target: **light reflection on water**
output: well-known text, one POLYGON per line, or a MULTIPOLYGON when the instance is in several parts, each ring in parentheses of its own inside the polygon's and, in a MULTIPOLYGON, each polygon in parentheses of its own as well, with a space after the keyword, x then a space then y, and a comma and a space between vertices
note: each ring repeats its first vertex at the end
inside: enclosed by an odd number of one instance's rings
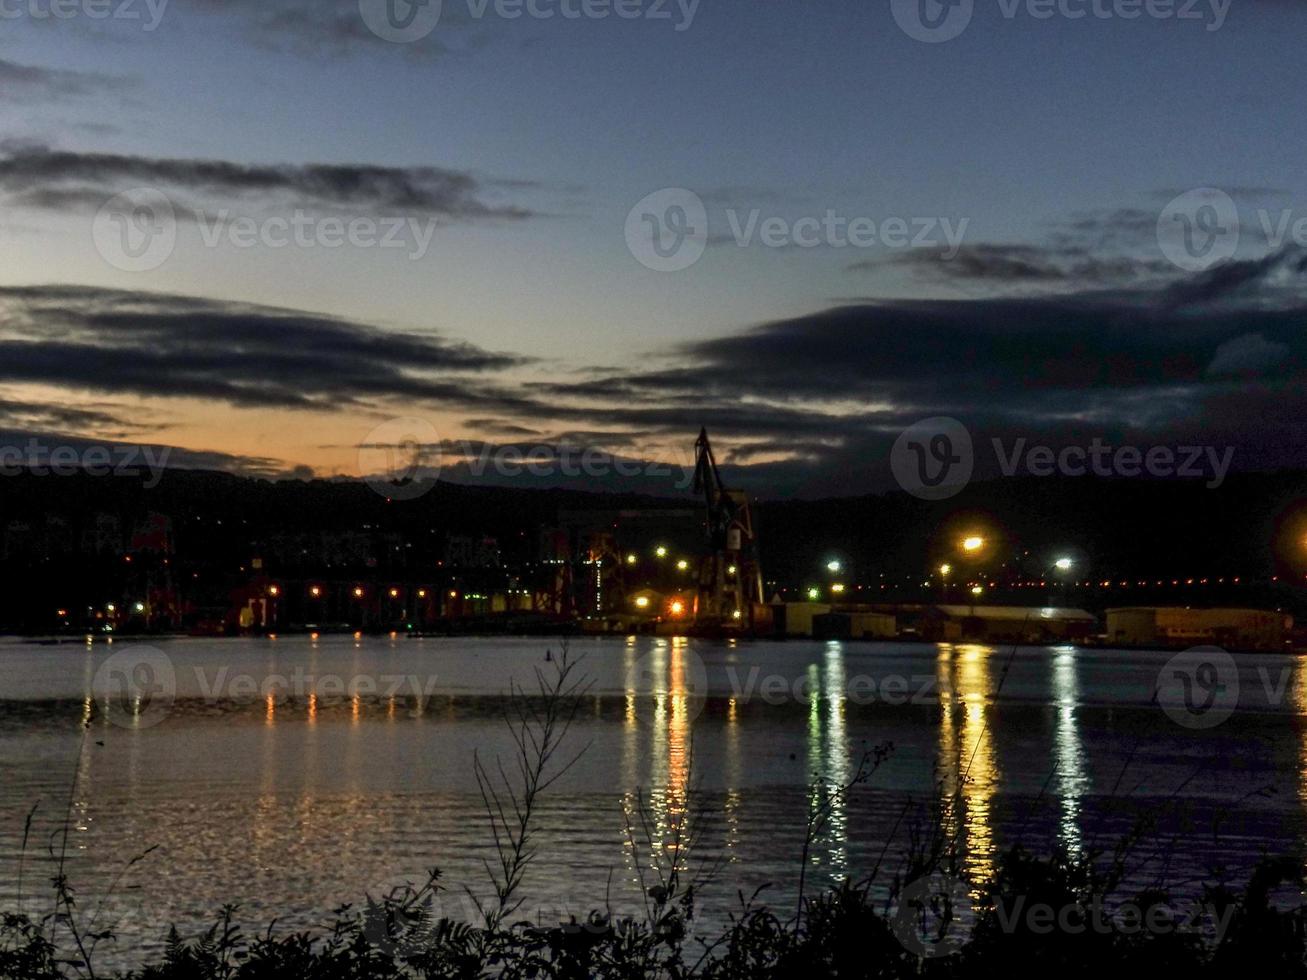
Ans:
POLYGON ((1082 853, 1083 837, 1081 830, 1081 800, 1089 787, 1082 744, 1076 721, 1076 714, 1079 696, 1076 650, 1072 647, 1061 647, 1053 650, 1053 679, 1057 721, 1055 733, 1056 781, 1061 809, 1059 837, 1068 854, 1074 856, 1082 853))
MULTIPOLYGON (((632 909, 643 870, 677 859, 676 842, 696 806, 712 816, 696 846, 726 862, 716 908, 728 909, 736 889, 776 882, 773 899, 783 905, 813 806, 830 808, 809 858, 813 884, 866 874, 888 848, 893 865, 900 817, 910 806, 938 807, 973 882, 991 875, 999 850, 1027 832, 1037 850, 1053 839, 1074 851, 1128 829, 1133 817, 1110 800, 1125 768, 1140 810, 1184 785, 1194 837, 1236 808, 1242 820, 1222 858, 1235 865, 1298 843, 1307 806, 1307 749, 1298 715, 1307 715, 1307 681, 1295 662, 1288 704, 1249 712, 1210 732, 1183 731, 1148 704, 1165 655, 1074 649, 824 642, 711 644, 691 639, 632 638, 574 643, 595 683, 574 735, 593 744, 579 766, 557 785, 541 815, 541 853, 530 881, 558 907, 584 914, 611 889, 615 905, 632 909), (896 749, 869 784, 845 798, 830 791, 851 779, 862 750, 890 740, 896 749), (907 677, 908 704, 850 697, 858 677, 907 677), (772 704, 743 679, 752 668, 786 678, 783 703, 772 704), (919 699, 918 676, 936 681, 930 698, 919 699), (1279 796, 1252 796, 1249 789, 1281 784, 1279 796), (1218 767, 1212 779, 1192 778, 1202 766, 1218 767)), ((23 820, 38 798, 40 842, 61 823, 70 786, 70 875, 88 901, 112 882, 132 855, 157 842, 161 849, 139 866, 134 894, 151 908, 142 923, 156 929, 171 918, 198 928, 225 901, 241 902, 255 926, 275 916, 307 928, 375 882, 439 865, 454 890, 477 876, 486 851, 486 825, 470 770, 472 753, 507 752, 499 693, 541 665, 540 642, 504 640, 408 643, 323 637, 318 640, 187 642, 164 647, 178 666, 181 698, 162 724, 123 729, 108 723, 91 684, 104 649, 65 651, 0 645, 0 757, 0 907, 11 902, 23 820), (437 684, 392 692, 204 701, 186 682, 188 669, 240 673, 434 674, 437 684)), ((1210 834, 1180 857, 1199 873, 1211 852, 1210 834)), ((1249 661, 1249 691, 1265 658, 1249 661)))

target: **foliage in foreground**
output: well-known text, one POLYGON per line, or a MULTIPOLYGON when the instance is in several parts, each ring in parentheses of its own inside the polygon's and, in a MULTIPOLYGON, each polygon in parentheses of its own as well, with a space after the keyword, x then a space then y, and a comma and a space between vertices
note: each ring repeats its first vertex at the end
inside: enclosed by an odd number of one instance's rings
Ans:
MULTIPOLYGON (((119 977, 135 980, 312 980, 515 977, 561 978, 694 978, 732 980, 799 977, 989 977, 1018 967, 1054 970, 1059 977, 1100 977, 1112 969, 1176 968, 1193 978, 1226 977, 1238 971, 1266 977, 1306 977, 1303 909, 1279 910, 1271 899, 1277 885, 1302 882, 1296 861, 1264 861, 1241 894, 1210 888, 1199 905, 1226 924, 1219 939, 1195 929, 1153 930, 1118 922, 1112 929, 1044 929, 1011 913, 1014 908, 1092 908, 1101 881, 1082 863, 1059 856, 1037 859, 1016 848, 1002 857, 997 875, 967 936, 933 950, 949 954, 920 956, 902 943, 902 923, 874 901, 868 885, 845 884, 803 901, 802 915, 782 917, 766 905, 743 897, 727 929, 710 941, 689 936, 695 901, 692 890, 654 888, 651 921, 612 917, 596 911, 585 919, 546 927, 522 922, 487 929, 433 917, 429 909, 440 887, 436 874, 421 888, 405 888, 359 909, 342 908, 328 933, 244 936, 227 907, 204 936, 185 942, 173 930, 158 961, 119 977)), ((59 958, 38 923, 11 913, 0 923, 0 976, 17 980, 57 980, 98 975, 78 958, 59 958)), ((1138 895, 1131 908, 1170 910, 1165 894, 1138 895)), ((948 917, 928 901, 921 910, 938 929, 948 917)))

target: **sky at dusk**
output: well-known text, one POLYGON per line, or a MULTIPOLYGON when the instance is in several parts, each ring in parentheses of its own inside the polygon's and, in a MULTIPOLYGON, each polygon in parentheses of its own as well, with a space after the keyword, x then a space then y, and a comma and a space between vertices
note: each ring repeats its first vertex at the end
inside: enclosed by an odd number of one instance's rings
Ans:
POLYGON ((174 462, 262 475, 358 475, 369 434, 394 416, 426 419, 440 440, 530 446, 568 440, 639 460, 682 460, 706 424, 738 479, 767 494, 850 493, 885 487, 888 449, 905 426, 932 415, 959 419, 976 439, 1233 446, 1237 469, 1306 465, 1307 359, 1307 88, 1300 83, 1307 5, 1289 0, 1180 0, 1135 17, 1130 2, 974 0, 958 36, 922 41, 901 26, 924 3, 628 0, 629 17, 576 15, 581 0, 536 0, 549 19, 479 0, 444 0, 435 29, 413 42, 386 41, 369 27, 372 0, 82 0, 54 18, 50 0, 2 0, 0 33, 0 441, 139 443, 175 447, 174 462), (168 249, 136 259, 115 253, 113 235, 164 230, 168 249), (648 218, 676 227, 685 215, 692 231, 669 270, 648 218), (330 244, 334 222, 369 221, 392 242, 330 244), (1201 234, 1218 220, 1217 252, 1185 256, 1163 229, 1201 234), (270 243, 295 219, 304 241, 270 243))

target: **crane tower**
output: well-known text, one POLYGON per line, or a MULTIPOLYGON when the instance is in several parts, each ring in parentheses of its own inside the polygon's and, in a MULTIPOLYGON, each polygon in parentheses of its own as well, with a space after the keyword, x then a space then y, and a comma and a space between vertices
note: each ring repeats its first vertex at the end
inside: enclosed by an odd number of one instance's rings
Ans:
POLYGON ((695 611, 696 625, 727 630, 750 630, 765 612, 761 571, 757 556, 757 541, 745 492, 726 488, 721 479, 706 429, 702 428, 695 445, 696 457, 693 491, 703 495, 707 507, 706 524, 710 549, 700 562, 695 611))

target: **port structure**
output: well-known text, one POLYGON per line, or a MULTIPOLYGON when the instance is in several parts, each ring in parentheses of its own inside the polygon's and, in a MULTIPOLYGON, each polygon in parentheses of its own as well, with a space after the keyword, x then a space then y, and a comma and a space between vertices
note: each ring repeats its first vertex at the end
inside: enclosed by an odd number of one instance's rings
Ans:
POLYGON ((705 528, 708 540, 708 551, 700 560, 694 614, 695 628, 730 632, 753 630, 765 613, 762 575, 757 553, 757 541, 746 492, 727 488, 722 480, 706 429, 702 427, 695 445, 696 461, 692 491, 702 496, 706 506, 705 528))

